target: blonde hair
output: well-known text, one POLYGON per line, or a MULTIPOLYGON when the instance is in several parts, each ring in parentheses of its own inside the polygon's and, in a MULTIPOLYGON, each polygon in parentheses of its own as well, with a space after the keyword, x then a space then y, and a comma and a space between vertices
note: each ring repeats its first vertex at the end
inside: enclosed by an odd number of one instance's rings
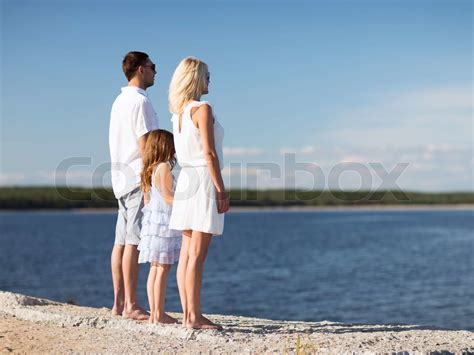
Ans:
POLYGON ((207 78, 209 73, 207 64, 200 60, 194 57, 187 57, 180 62, 174 73, 169 86, 169 109, 171 113, 178 114, 182 113, 187 103, 193 100, 199 100, 205 89, 207 84, 207 78))
POLYGON ((160 162, 169 162, 172 170, 176 163, 174 142, 172 133, 165 130, 159 129, 157 130, 152 130, 149 134, 146 141, 143 157, 143 165, 141 173, 141 188, 143 192, 148 192, 150 189, 152 181, 151 180, 154 169, 160 162))

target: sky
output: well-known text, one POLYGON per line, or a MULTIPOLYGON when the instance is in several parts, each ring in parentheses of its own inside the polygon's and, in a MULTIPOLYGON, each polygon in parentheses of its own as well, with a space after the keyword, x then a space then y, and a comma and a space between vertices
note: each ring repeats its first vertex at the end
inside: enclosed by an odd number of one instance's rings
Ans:
POLYGON ((391 188, 412 191, 473 191, 473 10, 471 1, 451 0, 369 1, 157 1, 1 0, 1 162, 0 185, 37 185, 110 186, 108 132, 111 105, 126 81, 121 69, 121 60, 128 51, 137 50, 147 52, 158 67, 155 83, 148 91, 162 128, 171 130, 170 114, 167 108, 167 90, 173 72, 180 60, 191 54, 208 63, 211 74, 210 94, 202 98, 211 102, 217 117, 225 128, 223 176, 227 186, 264 189, 286 187, 342 189, 346 190, 391 188))

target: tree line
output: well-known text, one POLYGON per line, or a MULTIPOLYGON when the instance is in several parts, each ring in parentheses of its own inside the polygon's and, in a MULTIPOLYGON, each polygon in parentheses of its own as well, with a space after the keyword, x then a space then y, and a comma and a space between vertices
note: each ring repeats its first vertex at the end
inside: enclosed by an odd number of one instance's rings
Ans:
MULTIPOLYGON (((457 192, 431 193, 383 190, 385 191, 325 191, 315 190, 311 191, 297 190, 243 190, 229 190, 231 206, 254 207, 316 206, 358 206, 377 205, 458 204, 474 204, 474 192, 457 192)), ((117 208, 117 202, 111 189, 101 188, 43 187, 2 187, 0 191, 0 209, 60 209, 83 208, 117 208)))

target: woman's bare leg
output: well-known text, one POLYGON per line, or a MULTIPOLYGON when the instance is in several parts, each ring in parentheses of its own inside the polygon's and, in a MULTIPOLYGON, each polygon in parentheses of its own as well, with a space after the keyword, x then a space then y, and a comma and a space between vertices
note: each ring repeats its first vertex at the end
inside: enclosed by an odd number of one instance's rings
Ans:
POLYGON ((181 246, 180 255, 177 268, 177 281, 181 303, 183 311, 183 316, 182 325, 186 326, 187 319, 186 290, 185 286, 186 272, 188 260, 189 254, 188 256, 189 247, 191 239, 191 231, 183 231, 182 242, 181 246))
POLYGON ((185 282, 187 306, 187 317, 186 328, 204 329, 222 329, 219 325, 213 323, 208 319, 203 316, 201 311, 200 294, 201 290, 204 264, 212 237, 212 234, 197 231, 193 231, 191 241, 189 248, 185 282))
POLYGON ((156 309, 154 291, 154 286, 156 278, 157 273, 157 269, 156 265, 152 264, 151 263, 149 273, 147 281, 147 292, 148 300, 150 308, 150 315, 149 322, 151 323, 155 323, 155 315, 156 309))
POLYGON ((157 273, 154 286, 154 292, 155 300, 154 298, 155 310, 155 323, 163 323, 168 324, 173 323, 177 323, 177 320, 165 313, 165 302, 167 283, 168 276, 170 268, 170 265, 164 264, 157 264, 157 273))

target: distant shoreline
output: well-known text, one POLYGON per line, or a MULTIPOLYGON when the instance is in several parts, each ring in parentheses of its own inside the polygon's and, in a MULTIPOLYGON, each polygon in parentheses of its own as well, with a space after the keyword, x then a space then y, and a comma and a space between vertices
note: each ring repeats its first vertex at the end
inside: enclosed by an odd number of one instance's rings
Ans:
MULTIPOLYGON (((309 191, 293 190, 228 190, 233 210, 257 211, 266 210, 304 211, 329 209, 334 210, 347 209, 351 210, 380 209, 382 205, 392 209, 394 205, 401 209, 418 208, 445 208, 455 206, 474 205, 474 192, 452 192, 428 193, 405 191, 378 190, 374 191, 351 191, 313 190, 309 191)), ((116 208, 117 200, 111 190, 97 188, 93 189, 64 187, 12 187, 8 188, 0 188, 0 210, 34 210, 99 209, 103 211, 116 208)))
MULTIPOLYGON (((323 212, 366 211, 405 211, 436 210, 474 210, 474 204, 433 204, 405 205, 381 205, 365 205, 351 206, 347 205, 335 206, 279 206, 272 207, 268 206, 259 207, 251 206, 246 207, 242 206, 231 207, 229 213, 256 212, 323 212)), ((37 213, 52 212, 91 213, 116 213, 118 208, 93 208, 87 207, 85 208, 44 209, 0 209, 0 213, 31 212, 39 212, 37 213)))
POLYGON ((437 205, 422 204, 418 205, 365 205, 351 206, 347 205, 339 206, 306 206, 270 207, 231 207, 231 212, 263 211, 293 211, 297 212, 314 211, 357 211, 386 210, 443 210, 447 209, 452 210, 474 210, 474 204, 441 204, 437 205))

